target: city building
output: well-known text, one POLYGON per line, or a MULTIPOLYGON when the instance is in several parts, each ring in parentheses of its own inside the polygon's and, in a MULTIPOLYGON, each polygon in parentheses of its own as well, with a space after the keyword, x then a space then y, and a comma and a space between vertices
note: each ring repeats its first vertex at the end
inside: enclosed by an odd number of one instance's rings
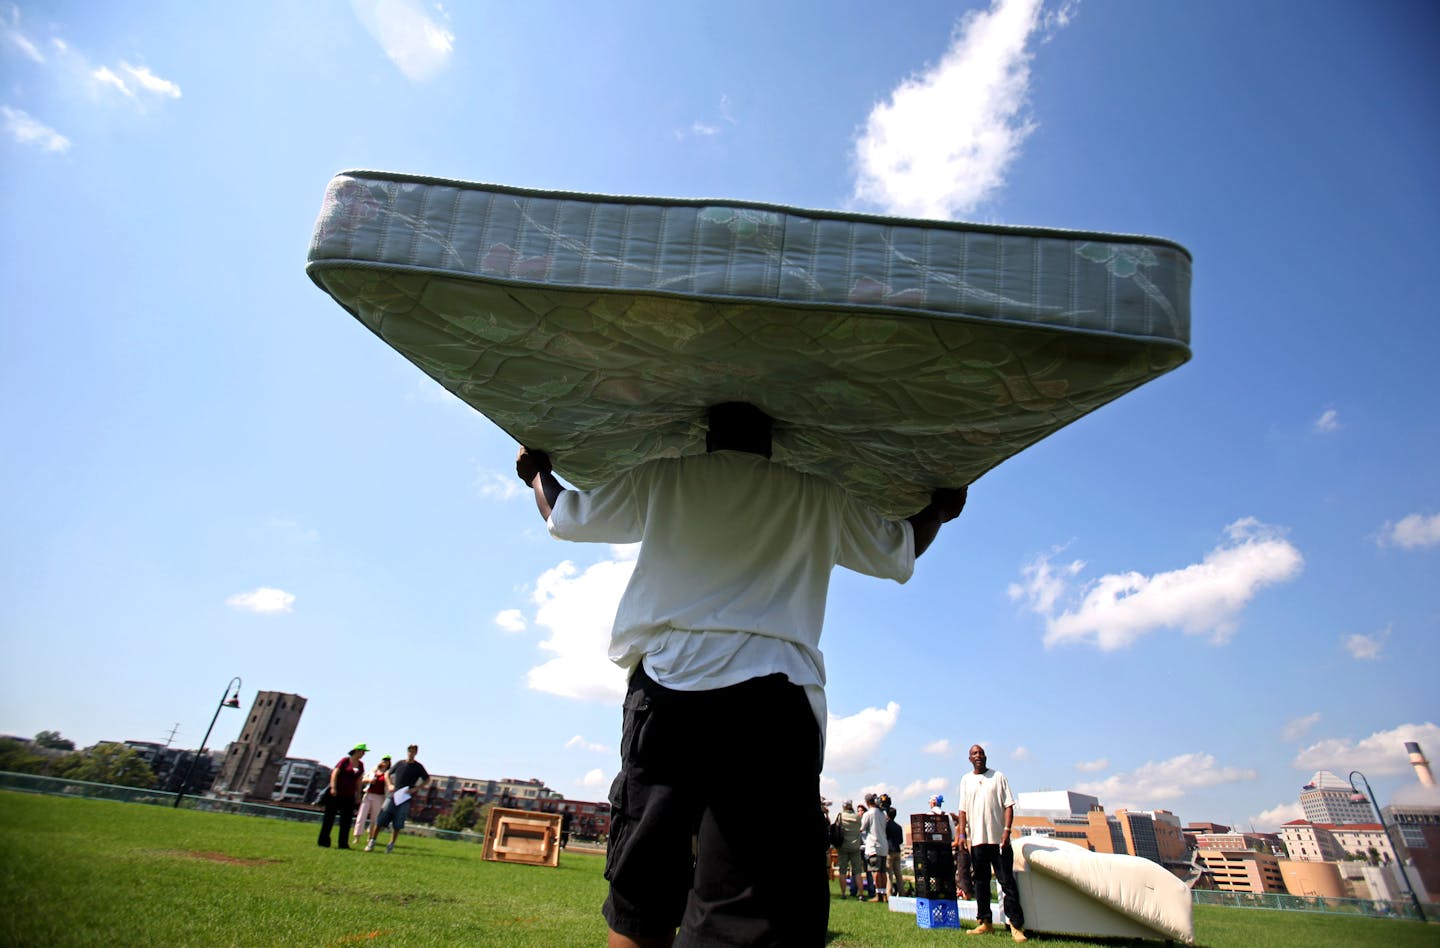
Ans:
POLYGON ((275 786, 270 798, 277 802, 308 804, 314 802, 323 788, 328 786, 331 769, 316 760, 308 759, 285 758, 280 765, 275 786))
POLYGON ((1408 877, 1423 900, 1440 897, 1440 804, 1395 802, 1383 809, 1384 819, 1393 829, 1399 857, 1406 861, 1408 877))
POLYGON ((262 691, 257 694, 238 739, 228 746, 213 791, 217 795, 270 801, 278 780, 281 765, 285 758, 307 701, 304 697, 289 693, 262 691))
POLYGON ((1330 771, 1318 771, 1301 789, 1300 802, 1305 819, 1320 824, 1365 823, 1372 822, 1375 816, 1369 802, 1362 795, 1357 801, 1355 792, 1349 783, 1330 771))
POLYGON ((1143 811, 1121 809, 1107 816, 1097 797, 1065 789, 1065 791, 1022 792, 1017 795, 1013 825, 1018 836, 1032 835, 1068 841, 1094 852, 1136 855, 1160 864, 1184 877, 1190 870, 1189 847, 1178 817, 1167 810, 1143 811))
POLYGON ((1119 821, 1107 815, 1096 797, 1072 791, 1036 791, 1018 793, 1013 825, 1018 836, 1032 835, 1068 841, 1094 852, 1129 853, 1119 821))
POLYGON ((197 758, 193 750, 177 748, 156 742, 126 740, 122 745, 133 750, 150 765, 156 776, 156 789, 168 792, 178 792, 188 773, 189 779, 186 793, 203 793, 210 789, 218 774, 220 763, 208 750, 197 758))
POLYGON ((438 817, 448 812, 464 797, 473 797, 478 808, 489 805, 570 816, 569 831, 572 837, 596 839, 608 837, 610 826, 610 808, 609 803, 568 800, 536 778, 521 780, 510 778, 492 780, 433 774, 430 779, 415 795, 411 813, 416 822, 432 823, 438 817))
POLYGON ((1114 816, 1121 830, 1128 852, 1170 868, 1182 871, 1189 866, 1188 846, 1179 819, 1174 813, 1165 810, 1137 811, 1118 809, 1114 816))
POLYGON ((1222 891, 1261 893, 1274 892, 1283 893, 1287 891, 1277 857, 1272 852, 1247 849, 1201 847, 1195 853, 1216 888, 1222 891))
POLYGON ((1317 824, 1307 820, 1294 820, 1283 825, 1279 831, 1290 860, 1301 862, 1337 862, 1345 857, 1345 852, 1329 829, 1335 824, 1317 824))
POLYGON ((1331 861, 1299 860, 1293 859, 1280 859, 1278 863, 1286 893, 1298 896, 1340 899, 1351 897, 1351 892, 1340 872, 1338 863, 1331 861))

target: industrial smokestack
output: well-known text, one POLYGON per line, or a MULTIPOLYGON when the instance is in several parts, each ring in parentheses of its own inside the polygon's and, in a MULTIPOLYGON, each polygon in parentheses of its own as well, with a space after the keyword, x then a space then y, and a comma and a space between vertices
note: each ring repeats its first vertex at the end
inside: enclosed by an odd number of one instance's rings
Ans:
POLYGON ((1405 747, 1412 765, 1421 784, 1427 787, 1435 787, 1436 783, 1429 764, 1422 751, 1418 742, 1405 742, 1405 747))

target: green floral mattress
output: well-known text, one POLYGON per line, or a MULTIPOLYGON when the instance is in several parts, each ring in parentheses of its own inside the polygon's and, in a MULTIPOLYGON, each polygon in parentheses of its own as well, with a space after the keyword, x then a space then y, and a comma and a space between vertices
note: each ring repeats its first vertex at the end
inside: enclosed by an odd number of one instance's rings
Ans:
POLYGON ((579 488, 593 488, 646 459, 703 452, 705 406, 728 400, 753 401, 776 419, 775 460, 836 481, 892 517, 922 508, 932 487, 966 485, 1024 448, 1188 359, 1191 259, 1184 247, 1161 239, 853 215, 740 202, 621 197, 539 191, 355 170, 335 176, 328 187, 310 247, 307 271, 314 281, 382 340, 525 445, 549 451, 560 474, 579 488))

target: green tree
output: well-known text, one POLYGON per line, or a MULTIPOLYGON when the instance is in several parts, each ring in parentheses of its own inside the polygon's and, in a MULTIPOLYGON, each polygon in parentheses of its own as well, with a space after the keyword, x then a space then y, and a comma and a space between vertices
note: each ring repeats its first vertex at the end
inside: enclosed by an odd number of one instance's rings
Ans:
POLYGON ((52 772, 55 776, 76 780, 149 789, 155 786, 156 777, 149 764, 133 749, 120 744, 102 743, 86 751, 69 754, 54 763, 52 772))
POLYGON ((466 795, 461 797, 449 811, 436 818, 434 822, 435 827, 443 830, 454 831, 459 831, 473 828, 478 818, 479 814, 474 797, 466 795))
POLYGON ((59 750, 75 751, 75 744, 72 740, 64 739, 59 731, 43 730, 34 735, 34 743, 40 747, 59 750))
POLYGON ((8 738, 0 739, 0 770, 19 773, 43 774, 47 772, 51 763, 49 759, 35 752, 23 742, 8 738))

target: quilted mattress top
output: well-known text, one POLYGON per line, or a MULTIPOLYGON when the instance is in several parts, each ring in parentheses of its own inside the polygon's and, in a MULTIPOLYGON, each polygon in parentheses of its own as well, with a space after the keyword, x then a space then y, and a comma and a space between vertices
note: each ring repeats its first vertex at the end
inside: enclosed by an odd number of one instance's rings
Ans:
POLYGON ((646 459, 703 452, 705 407, 723 401, 752 401, 776 419, 774 460, 834 480, 891 517, 909 516, 925 504, 933 487, 966 485, 1020 450, 1189 358, 1190 255, 1177 244, 1152 238, 884 218, 740 202, 620 197, 538 191, 355 170, 331 180, 314 233, 306 269, 314 281, 385 342, 525 445, 549 451, 561 476, 582 489, 597 486, 646 459))

